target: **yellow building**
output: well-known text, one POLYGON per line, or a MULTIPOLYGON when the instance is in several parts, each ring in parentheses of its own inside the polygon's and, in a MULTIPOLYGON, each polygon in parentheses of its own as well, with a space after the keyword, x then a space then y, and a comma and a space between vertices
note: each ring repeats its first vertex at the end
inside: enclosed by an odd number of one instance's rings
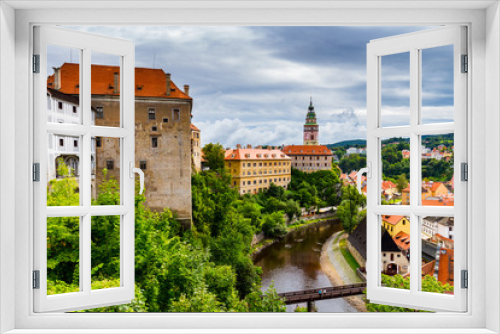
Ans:
POLYGON ((394 238, 399 232, 403 232, 410 235, 410 223, 406 216, 392 215, 382 215, 382 224, 387 232, 394 238))
POLYGON ((291 158, 278 149, 252 149, 249 144, 248 148, 239 148, 226 150, 225 155, 225 167, 231 173, 233 186, 237 188, 240 194, 254 194, 266 189, 273 183, 287 189, 291 179, 291 158))

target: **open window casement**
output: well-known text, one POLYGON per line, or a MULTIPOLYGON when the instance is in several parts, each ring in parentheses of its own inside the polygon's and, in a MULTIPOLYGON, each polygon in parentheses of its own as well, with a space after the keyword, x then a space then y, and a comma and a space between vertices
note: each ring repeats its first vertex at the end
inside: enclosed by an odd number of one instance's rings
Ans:
POLYGON ((34 312, 47 312, 77 310, 128 303, 134 298, 134 113, 134 45, 129 41, 53 27, 37 26, 34 30, 33 82, 34 86, 34 207, 34 312), (110 99, 114 99, 117 118, 116 126, 96 126, 96 108, 92 106, 91 89, 99 81, 91 78, 91 66, 93 55, 97 54, 115 57, 118 61, 114 69, 115 87, 110 87, 110 99), (113 169, 119 191, 119 199, 109 205, 95 205, 94 198, 99 189, 99 180, 103 168, 113 169), (109 259, 117 270, 114 284, 93 285, 93 275, 108 264, 101 259, 94 259, 92 247, 112 246, 114 254, 109 253, 109 259), (115 154, 113 162, 95 161, 95 138, 114 143, 114 150, 119 149, 119 157, 115 154), (114 240, 96 243, 94 234, 99 233, 99 219, 113 219, 118 237, 114 240), (48 282, 50 271, 59 270, 59 278, 66 268, 72 268, 76 274, 68 278, 67 289, 53 290, 48 282), (60 194, 56 202, 48 202, 48 193, 53 195, 65 181, 77 190, 72 194, 60 194), (62 49, 70 50, 59 58, 53 51, 62 49), (48 73, 47 66, 53 66, 54 74, 48 73), (49 58, 57 59, 57 65, 49 58))
POLYGON ((367 143, 369 174, 368 172, 367 225, 367 299, 374 303, 425 310, 466 311, 467 290, 461 287, 461 276, 467 268, 467 228, 467 184, 461 177, 462 164, 467 162, 467 62, 466 27, 453 26, 434 29, 371 41, 367 46, 367 143), (428 200, 432 194, 423 194, 422 163, 426 140, 434 135, 448 135, 454 139, 451 155, 454 171, 454 204, 443 196, 433 202, 428 200), (410 148, 409 202, 398 205, 384 205, 381 196, 383 139, 396 137, 409 138, 410 148), (451 93, 450 102, 453 106, 452 118, 440 122, 424 121, 423 113, 427 115, 440 111, 423 105, 422 100, 434 92, 421 88, 430 73, 422 71, 423 62, 433 62, 433 51, 448 45, 450 71, 453 75, 449 82, 451 93), (409 81, 409 87, 391 86, 389 90, 399 89, 399 94, 405 96, 409 102, 407 109, 408 119, 404 126, 387 126, 391 117, 398 117, 397 112, 391 113, 384 104, 384 81, 387 76, 395 75, 391 69, 391 61, 396 59, 408 58, 405 75, 394 81, 409 81), (437 240, 435 258, 426 258, 427 246, 423 233, 423 225, 430 218, 454 218, 453 238, 437 240), (392 241, 396 239, 395 232, 390 224, 391 218, 394 223, 408 224, 409 244, 405 253, 399 253, 392 241), (454 291, 446 293, 429 292, 428 288, 422 284, 426 275, 434 276, 439 280, 454 286, 454 291), (389 288, 382 281, 382 272, 410 277, 409 287, 389 288))

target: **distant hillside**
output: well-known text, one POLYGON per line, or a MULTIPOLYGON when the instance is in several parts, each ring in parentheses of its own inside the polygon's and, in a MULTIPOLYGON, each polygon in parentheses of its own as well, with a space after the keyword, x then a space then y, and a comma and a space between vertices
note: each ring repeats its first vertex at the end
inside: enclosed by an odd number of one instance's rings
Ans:
POLYGON ((330 149, 332 149, 336 147, 349 147, 358 145, 363 147, 366 146, 366 140, 362 139, 355 139, 353 140, 346 140, 342 141, 332 144, 327 144, 326 146, 330 149))

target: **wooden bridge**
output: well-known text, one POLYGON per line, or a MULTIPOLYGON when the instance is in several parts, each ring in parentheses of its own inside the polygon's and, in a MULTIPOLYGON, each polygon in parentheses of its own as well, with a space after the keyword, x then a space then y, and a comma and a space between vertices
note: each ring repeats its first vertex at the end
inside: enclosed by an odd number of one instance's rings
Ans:
POLYGON ((320 288, 310 289, 306 290, 282 293, 279 294, 280 297, 285 298, 286 305, 291 304, 306 302, 308 303, 308 309, 313 301, 328 299, 339 298, 356 295, 363 294, 363 292, 366 288, 366 282, 360 283, 340 286, 320 288))

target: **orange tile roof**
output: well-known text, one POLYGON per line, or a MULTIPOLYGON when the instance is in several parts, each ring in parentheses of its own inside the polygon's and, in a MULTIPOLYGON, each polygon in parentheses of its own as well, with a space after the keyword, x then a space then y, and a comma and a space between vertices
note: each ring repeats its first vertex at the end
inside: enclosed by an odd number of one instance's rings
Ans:
POLYGON ((440 200, 432 200, 422 199, 422 206, 454 206, 454 200, 452 199, 443 199, 442 201, 440 200))
POLYGON ((202 132, 193 124, 191 124, 190 127, 191 130, 202 132))
POLYGON ((436 191, 442 184, 441 182, 435 182, 432 184, 431 191, 436 191))
MULTIPOLYGON (((166 95, 166 74, 162 69, 140 68, 135 68, 135 96, 144 97, 153 97, 190 100, 191 98, 178 88, 171 79, 170 86, 171 91, 169 96, 166 95)), ((114 92, 114 73, 119 73, 119 66, 91 65, 91 95, 120 95, 114 92)), ((58 91, 67 94, 79 95, 79 64, 71 63, 65 63, 60 67, 61 75, 61 87, 58 91)), ((47 79, 47 88, 54 88, 54 75, 52 74, 47 79)))
POLYGON ((328 149, 325 145, 289 145, 284 147, 283 152, 288 155, 310 155, 329 156, 333 156, 332 151, 328 149))
POLYGON ((383 221, 387 222, 392 225, 397 225, 404 217, 405 216, 395 215, 383 215, 382 217, 383 221))
POLYGON ((394 241, 398 247, 402 250, 408 250, 410 247, 410 236, 406 233, 402 231, 399 232, 399 233, 394 236, 394 241))
POLYGON ((382 181, 382 185, 381 183, 382 189, 387 190, 387 189, 396 188, 396 185, 391 181, 382 181))
POLYGON ((291 158, 279 150, 259 149, 231 149, 225 151, 225 160, 291 160, 291 158))

